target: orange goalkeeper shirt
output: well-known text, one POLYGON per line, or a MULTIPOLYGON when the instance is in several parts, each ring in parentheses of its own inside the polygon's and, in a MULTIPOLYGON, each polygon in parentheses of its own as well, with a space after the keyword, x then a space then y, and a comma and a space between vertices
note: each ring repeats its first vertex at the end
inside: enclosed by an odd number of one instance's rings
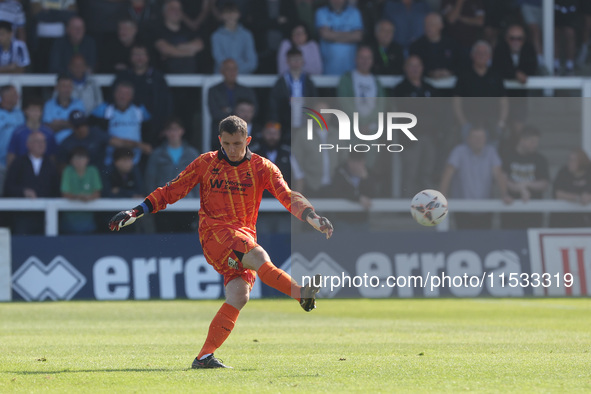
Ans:
POLYGON ((175 178, 164 186, 157 189, 147 197, 145 203, 153 213, 165 209, 168 204, 172 204, 186 196, 192 188, 200 184, 199 230, 201 234, 220 226, 236 228, 251 234, 256 239, 256 223, 260 204, 264 189, 269 190, 281 203, 284 207, 301 220, 305 220, 304 215, 314 208, 300 193, 290 190, 277 166, 267 159, 253 153, 247 148, 245 157, 239 162, 230 162, 221 151, 213 151, 200 155, 175 178))

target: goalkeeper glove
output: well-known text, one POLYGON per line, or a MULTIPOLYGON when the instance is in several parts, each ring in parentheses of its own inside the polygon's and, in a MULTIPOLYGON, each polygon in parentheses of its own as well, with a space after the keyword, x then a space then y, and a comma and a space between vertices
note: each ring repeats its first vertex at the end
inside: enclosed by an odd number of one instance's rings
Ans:
POLYGON ((127 211, 122 211, 112 217, 109 222, 109 229, 112 231, 118 231, 122 228, 129 225, 133 224, 136 220, 142 217, 144 213, 144 210, 142 206, 139 206, 127 211))
POLYGON ((314 211, 311 211, 306 217, 308 223, 318 231, 326 234, 326 238, 328 239, 332 236, 334 228, 330 221, 327 218, 318 216, 314 211))

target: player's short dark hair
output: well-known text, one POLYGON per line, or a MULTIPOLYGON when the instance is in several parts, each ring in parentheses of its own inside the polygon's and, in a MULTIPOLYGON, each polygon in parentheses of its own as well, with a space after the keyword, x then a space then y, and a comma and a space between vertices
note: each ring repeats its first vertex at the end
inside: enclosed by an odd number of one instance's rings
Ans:
POLYGON ((224 131, 231 135, 238 133, 246 137, 248 133, 247 127, 247 123, 242 119, 236 116, 232 115, 222 120, 219 125, 219 135, 221 135, 224 131))
POLYGON ((115 162, 123 158, 129 158, 133 159, 134 157, 134 153, 131 149, 123 147, 122 147, 115 149, 115 150, 113 154, 113 162, 115 162))
POLYGON ((11 23, 7 21, 0 21, 0 30, 4 30, 9 32, 12 33, 13 29, 12 23, 11 23))
POLYGON ((24 109, 28 108, 32 106, 37 106, 43 108, 44 104, 43 100, 39 97, 37 96, 33 96, 24 100, 23 107, 24 109))
POLYGON ((302 51, 296 47, 294 46, 293 46, 287 51, 286 56, 288 58, 289 58, 293 56, 303 56, 302 51))
POLYGON ((520 134, 519 135, 519 139, 523 138, 532 137, 540 137, 540 131, 535 126, 529 125, 525 125, 520 134))
POLYGON ((238 12, 240 12, 240 10, 236 3, 232 1, 228 1, 222 6, 221 11, 221 13, 238 12))
POLYGON ((75 156, 81 156, 89 158, 90 156, 89 152, 87 148, 83 146, 75 146, 77 147, 73 148, 70 154, 70 160, 75 156))

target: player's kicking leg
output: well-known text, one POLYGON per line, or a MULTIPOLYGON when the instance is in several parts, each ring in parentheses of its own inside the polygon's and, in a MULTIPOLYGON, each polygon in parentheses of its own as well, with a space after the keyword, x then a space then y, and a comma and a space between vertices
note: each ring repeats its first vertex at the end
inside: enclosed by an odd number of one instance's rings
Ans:
POLYGON ((303 287, 298 285, 296 281, 291 278, 291 276, 281 269, 277 267, 272 263, 268 254, 260 245, 245 254, 242 260, 243 267, 252 269, 256 271, 262 282, 299 301, 302 308, 308 312, 316 308, 315 298, 320 288, 320 279, 315 277, 310 283, 303 287))
POLYGON ((225 288, 226 292, 226 301, 222 306, 210 324, 208 335, 204 345, 192 364, 192 369, 207 368, 232 368, 223 364, 221 360, 215 358, 213 353, 219 348, 231 333, 237 319, 240 311, 249 300, 250 286, 241 276, 229 281, 225 288))

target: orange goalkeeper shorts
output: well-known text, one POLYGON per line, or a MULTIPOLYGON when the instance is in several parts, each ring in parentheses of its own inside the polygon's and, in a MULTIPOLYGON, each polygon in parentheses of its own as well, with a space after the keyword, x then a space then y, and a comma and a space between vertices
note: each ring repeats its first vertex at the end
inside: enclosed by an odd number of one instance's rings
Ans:
POLYGON ((258 245, 253 236, 239 229, 224 227, 216 227, 214 231, 205 231, 202 235, 200 231, 200 239, 204 255, 208 263, 214 267, 214 269, 224 277, 224 286, 234 279, 240 277, 252 288, 256 279, 256 271, 250 269, 244 268, 241 261, 243 256, 258 245))

